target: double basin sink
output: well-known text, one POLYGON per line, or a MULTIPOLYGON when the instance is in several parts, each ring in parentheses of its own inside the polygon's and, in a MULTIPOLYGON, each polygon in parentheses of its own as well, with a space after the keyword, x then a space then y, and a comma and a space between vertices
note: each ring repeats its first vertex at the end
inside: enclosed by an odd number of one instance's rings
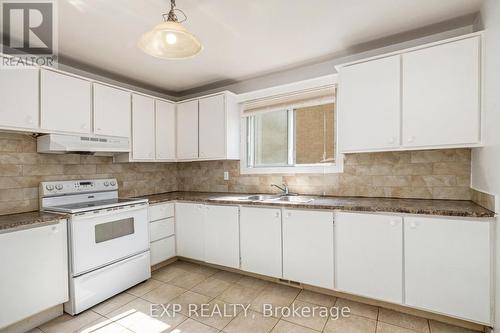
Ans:
POLYGON ((259 201, 266 202, 272 201, 296 203, 307 203, 311 202, 315 200, 315 198, 310 196, 292 195, 276 195, 260 194, 258 195, 252 195, 245 198, 240 199, 242 200, 249 201, 259 201))

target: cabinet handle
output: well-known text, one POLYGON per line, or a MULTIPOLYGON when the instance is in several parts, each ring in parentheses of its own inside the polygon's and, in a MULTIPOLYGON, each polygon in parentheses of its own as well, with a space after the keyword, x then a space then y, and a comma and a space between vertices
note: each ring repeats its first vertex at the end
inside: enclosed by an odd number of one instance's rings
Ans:
POLYGON ((52 233, 57 234, 59 232, 59 228, 57 226, 53 226, 51 229, 52 233))
POLYGON ((280 213, 278 212, 276 212, 275 215, 276 218, 279 218, 280 217, 280 213))

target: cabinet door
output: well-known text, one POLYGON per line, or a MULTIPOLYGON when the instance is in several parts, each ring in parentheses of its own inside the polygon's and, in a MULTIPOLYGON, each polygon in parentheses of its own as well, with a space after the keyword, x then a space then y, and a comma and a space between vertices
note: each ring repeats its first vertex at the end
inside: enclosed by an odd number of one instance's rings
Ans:
POLYGON ((198 159, 198 100, 191 101, 177 104, 177 159, 198 159))
POLYGON ((97 134, 130 138, 131 124, 131 96, 129 92, 100 84, 94 83, 93 87, 94 111, 94 131, 97 134))
POLYGON ((490 265, 491 252, 490 243, 490 223, 486 222, 437 218, 407 217, 405 221, 405 294, 406 304, 412 306, 483 323, 490 323, 491 270, 490 265))
POLYGON ((334 279, 333 212, 289 210, 285 210, 283 218, 283 278, 329 289, 333 289, 334 279))
POLYGON ((57 305, 64 303, 68 300, 68 270, 66 220, 57 224, 50 225, 0 234, 0 267, 2 267, 2 274, 0 274, 0 297, 2 301, 2 309, 0 313, 0 328, 4 327, 26 318, 57 305))
POLYGON ((151 98, 134 94, 132 101, 132 154, 134 160, 154 160, 155 154, 155 119, 154 100, 151 98))
POLYGON ((235 206, 225 206, 205 205, 205 212, 205 258, 206 262, 234 268, 239 268, 239 221, 238 214, 239 208, 235 206))
POLYGON ((39 125, 39 70, 34 68, 28 69, 0 69, 0 126, 5 127, 11 127, 31 129, 37 129, 39 125), (22 97, 19 95, 22 91, 22 97))
POLYGON ((205 249, 204 240, 205 239, 204 234, 205 230, 203 221, 204 210, 203 205, 199 204, 185 203, 176 203, 175 209, 176 221, 177 254, 180 256, 203 261, 205 260, 204 249, 205 249))
POLYGON ((199 99, 199 157, 202 159, 224 159, 226 156, 226 120, 225 97, 223 94, 210 97, 199 99))
POLYGON ((402 303, 403 277, 403 233, 402 217, 396 216, 373 214, 337 213, 335 219, 335 247, 336 269, 336 289, 354 294, 378 299, 395 303, 402 303))
POLYGON ((157 100, 156 101, 156 159, 161 160, 175 160, 176 157, 175 152, 175 142, 176 138, 175 129, 176 125, 175 120, 175 104, 157 100))
POLYGON ((403 55, 403 146, 435 146, 478 143, 480 126, 480 83, 479 36, 411 52, 403 55))
POLYGON ((274 277, 282 278, 281 217, 281 210, 272 208, 260 208, 242 207, 240 210, 240 224, 241 268, 242 270, 274 277))
POLYGON ((400 142, 400 56, 398 55, 344 67, 340 69, 339 100, 339 123, 340 137, 339 141, 341 152, 370 151, 391 149, 399 146, 400 142))
POLYGON ((41 128, 48 130, 78 133, 91 133, 91 107, 92 109, 91 83, 85 80, 47 70, 41 69, 41 128))

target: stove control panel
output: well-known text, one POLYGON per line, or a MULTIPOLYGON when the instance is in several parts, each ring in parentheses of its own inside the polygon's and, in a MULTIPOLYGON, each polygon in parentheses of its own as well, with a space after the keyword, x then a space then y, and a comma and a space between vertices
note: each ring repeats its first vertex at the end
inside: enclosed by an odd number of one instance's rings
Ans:
POLYGON ((96 192, 110 191, 114 191, 118 190, 118 184, 116 178, 111 178, 109 179, 79 180, 75 181, 58 181, 42 182, 39 189, 41 197, 60 195, 83 193, 96 192))

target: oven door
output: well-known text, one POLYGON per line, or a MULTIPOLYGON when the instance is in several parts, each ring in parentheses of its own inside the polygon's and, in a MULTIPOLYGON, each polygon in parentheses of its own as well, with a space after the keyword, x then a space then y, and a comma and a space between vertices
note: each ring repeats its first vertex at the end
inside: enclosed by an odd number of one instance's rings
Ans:
POLYGON ((82 274, 145 251, 149 249, 148 215, 147 204, 132 206, 125 206, 88 212, 78 215, 73 215, 70 221, 70 238, 71 268, 73 276, 77 276, 82 274))

